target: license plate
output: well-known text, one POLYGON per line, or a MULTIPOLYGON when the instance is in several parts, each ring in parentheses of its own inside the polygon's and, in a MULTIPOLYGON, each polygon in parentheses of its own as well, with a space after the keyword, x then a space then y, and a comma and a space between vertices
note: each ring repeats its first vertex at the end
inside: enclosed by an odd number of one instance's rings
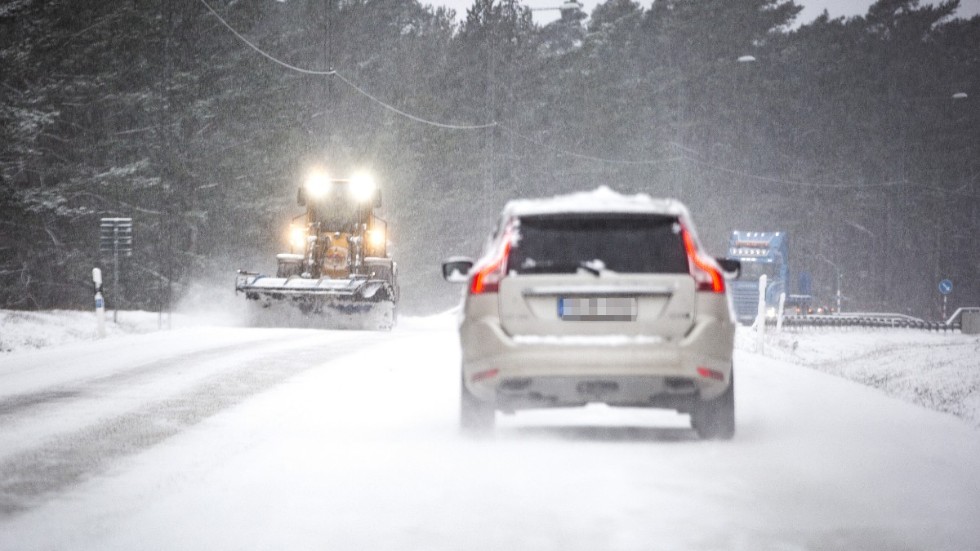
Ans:
POLYGON ((635 297, 560 297, 558 301, 558 314, 560 319, 567 321, 635 321, 637 314, 637 302, 635 297))

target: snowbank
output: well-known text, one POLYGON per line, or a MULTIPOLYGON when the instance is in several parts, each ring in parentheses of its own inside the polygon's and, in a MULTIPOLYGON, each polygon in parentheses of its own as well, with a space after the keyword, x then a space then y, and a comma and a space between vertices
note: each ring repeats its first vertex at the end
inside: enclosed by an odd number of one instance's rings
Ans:
MULTIPOLYGON (((980 337, 964 335, 958 332, 940 333, 908 329, 824 328, 798 328, 767 335, 762 353, 767 356, 842 377, 880 390, 891 396, 935 410, 955 415, 980 429, 980 337)), ((749 329, 740 327, 737 337, 737 348, 755 351, 757 346, 756 336, 749 329)))
MULTIPOLYGON (((96 341, 96 320, 94 312, 61 310, 33 312, 28 311, 0 310, 0 358, 7 354, 29 351, 87 341, 96 341)), ((148 333, 171 328, 176 329, 192 327, 238 327, 242 318, 236 310, 225 311, 220 308, 192 309, 185 306, 180 313, 174 313, 169 319, 166 313, 139 311, 119 311, 117 323, 112 323, 112 311, 106 313, 106 338, 114 338, 128 335, 148 333)), ((444 313, 425 317, 401 317, 398 326, 400 330, 425 331, 453 331, 456 325, 456 308, 444 313)))
MULTIPOLYGON (((96 339, 96 320, 94 311, 77 311, 59 310, 35 312, 26 311, 0 310, 0 354, 25 351, 96 339)), ((150 332, 169 325, 166 313, 161 317, 158 313, 141 311, 119 311, 117 324, 112 322, 113 316, 112 312, 107 312, 107 321, 106 326, 107 338, 150 332)), ((188 321, 186 316, 174 314, 171 320, 172 325, 184 325, 188 321)))
MULTIPOLYGON (((208 326, 218 326, 227 327, 240 325, 244 317, 245 301, 226 285, 223 287, 213 282, 204 281, 191 283, 184 291, 183 299, 174 304, 173 314, 155 312, 120 310, 117 317, 117 324, 113 322, 114 311, 106 310, 106 339, 135 334, 143 334, 163 329, 208 326)), ((0 310, 0 355, 51 347, 79 342, 96 340, 96 318, 93 310, 75 311, 71 310, 31 311, 0 310)))

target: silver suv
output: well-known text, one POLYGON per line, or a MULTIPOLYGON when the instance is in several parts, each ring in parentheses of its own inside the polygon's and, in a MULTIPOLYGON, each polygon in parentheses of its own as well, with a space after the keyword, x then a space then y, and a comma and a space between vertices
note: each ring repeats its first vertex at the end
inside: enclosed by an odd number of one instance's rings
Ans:
POLYGON ((496 411, 512 412, 519 409, 581 406, 597 402, 617 406, 667 408, 690 414, 694 430, 703 438, 731 439, 735 431, 732 358, 735 324, 726 290, 725 271, 738 272, 738 263, 710 258, 703 253, 687 210, 679 201, 654 199, 644 195, 624 196, 602 186, 595 191, 544 199, 511 201, 506 207, 478 262, 458 256, 443 262, 443 276, 448 281, 468 284, 460 322, 462 357, 460 423, 465 432, 488 431, 494 426, 496 411))

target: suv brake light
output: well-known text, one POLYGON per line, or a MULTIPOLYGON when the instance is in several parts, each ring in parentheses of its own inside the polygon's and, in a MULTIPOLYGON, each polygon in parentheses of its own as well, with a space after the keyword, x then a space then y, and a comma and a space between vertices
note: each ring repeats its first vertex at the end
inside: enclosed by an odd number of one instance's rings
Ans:
POLYGON ((471 279, 469 292, 472 296, 487 293, 498 293, 500 282, 506 274, 506 268, 511 249, 511 242, 510 238, 505 236, 502 246, 496 256, 478 266, 475 273, 471 279))
POLYGON ((682 231, 683 240, 689 261, 691 275, 695 279, 697 291, 702 291, 720 294, 725 292, 725 287, 724 278, 720 271, 714 266, 712 262, 708 261, 702 256, 698 250, 691 233, 685 227, 682 231))

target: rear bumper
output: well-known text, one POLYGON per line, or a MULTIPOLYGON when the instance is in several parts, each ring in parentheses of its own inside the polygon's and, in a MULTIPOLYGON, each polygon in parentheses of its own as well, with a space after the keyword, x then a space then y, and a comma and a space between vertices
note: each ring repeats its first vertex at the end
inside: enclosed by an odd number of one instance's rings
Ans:
POLYGON ((732 354, 735 328, 731 322, 709 318, 700 320, 683 339, 664 341, 642 337, 576 338, 558 339, 513 337, 504 333, 494 317, 463 320, 460 329, 464 381, 471 393, 479 399, 495 403, 501 409, 580 405, 591 402, 601 402, 618 405, 665 407, 680 409, 694 399, 711 399, 723 393, 731 380, 732 354), (721 380, 700 375, 697 368, 706 368, 720 375, 721 380))

